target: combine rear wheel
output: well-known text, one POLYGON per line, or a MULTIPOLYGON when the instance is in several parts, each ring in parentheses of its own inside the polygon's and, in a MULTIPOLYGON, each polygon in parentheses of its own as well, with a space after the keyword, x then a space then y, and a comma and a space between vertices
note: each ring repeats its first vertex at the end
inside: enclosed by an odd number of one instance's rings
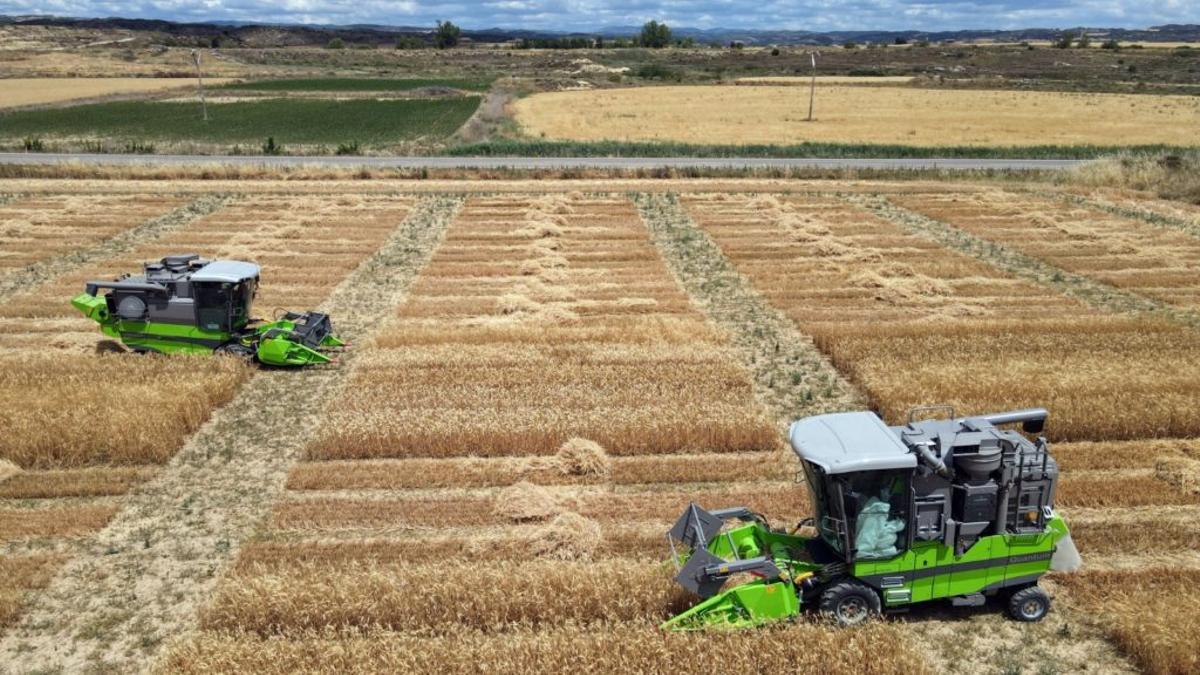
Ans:
POLYGON ((820 594, 819 608, 821 615, 843 626, 850 626, 862 624, 881 613, 881 601, 879 595, 871 588, 859 582, 849 580, 835 583, 820 594))
POLYGON ((1026 622, 1033 622, 1038 621, 1045 617, 1050 607, 1050 597, 1037 585, 1024 588, 1012 594, 1008 604, 1008 613, 1015 620, 1026 622))

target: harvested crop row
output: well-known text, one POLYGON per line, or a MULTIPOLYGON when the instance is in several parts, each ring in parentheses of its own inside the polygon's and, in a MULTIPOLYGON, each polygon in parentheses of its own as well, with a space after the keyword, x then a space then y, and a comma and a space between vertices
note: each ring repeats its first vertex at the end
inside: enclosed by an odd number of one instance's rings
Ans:
POLYGON ((677 287, 639 224, 632 204, 622 198, 492 197, 470 199, 391 328, 376 340, 377 349, 364 355, 346 394, 331 411, 309 454, 312 459, 333 459, 551 455, 573 435, 596 441, 611 455, 754 451, 778 447, 775 432, 753 398, 750 380, 718 336, 677 287))
POLYGON ((87 247, 179 206, 187 201, 184 197, 153 195, 117 196, 52 195, 25 198, 0 207, 0 235, 5 243, 0 250, 0 275, 87 247))
POLYGON ((897 196, 895 203, 1066 270, 1176 306, 1190 308, 1200 307, 1200 239, 1174 230, 1154 226, 1136 219, 1117 216, 1098 209, 1042 198, 996 191, 974 195, 953 197, 937 195, 897 196))
POLYGON ((720 200, 693 198, 685 201, 696 222, 718 242, 738 268, 776 305, 813 336, 838 367, 861 386, 889 421, 902 421, 909 407, 946 402, 962 413, 1042 405, 1052 409, 1051 429, 1056 440, 1186 437, 1200 433, 1200 421, 1191 413, 1200 395, 1200 336, 1177 326, 1105 315, 1046 288, 1013 278, 990 266, 930 242, 850 204, 832 199, 766 198, 720 200))
MULTIPOLYGON (((494 496, 381 498, 373 499, 322 497, 286 501, 275 507, 273 526, 283 529, 343 529, 361 527, 455 527, 519 522, 524 519, 509 512, 501 501, 502 491, 494 496)), ((726 487, 685 490, 667 490, 656 488, 635 493, 602 491, 594 491, 578 494, 568 490, 546 490, 550 504, 546 509, 546 515, 570 510, 603 523, 619 523, 633 520, 669 522, 674 520, 691 500, 709 508, 744 506, 779 519, 802 516, 809 511, 806 491, 790 484, 766 483, 751 487, 732 488, 726 487)))
MULTIPOLYGON (((557 555, 545 546, 554 523, 537 522, 527 524, 461 528, 441 527, 435 532, 420 531, 387 536, 362 535, 361 531, 346 531, 344 537, 321 536, 317 538, 288 536, 276 540, 255 542, 242 548, 236 567, 243 573, 260 573, 302 564, 319 564, 336 568, 350 563, 369 564, 394 564, 446 560, 478 561, 507 560, 564 559, 567 555, 557 555)), ((579 541, 570 558, 581 561, 613 558, 638 559, 653 567, 669 559, 669 548, 664 536, 665 524, 657 521, 631 522, 601 524, 598 536, 590 537, 591 541, 579 541)), ((580 531, 580 538, 593 533, 580 531)))
POLYGON ((111 467, 91 467, 79 469, 37 471, 24 471, 6 479, 0 478, 0 499, 45 499, 49 498, 110 496, 123 494, 134 486, 152 477, 158 471, 156 466, 115 466, 111 467))
POLYGON ((89 505, 23 509, 0 509, 0 543, 16 540, 53 537, 71 537, 85 535, 103 528, 116 513, 117 507, 109 504, 89 505))
POLYGON ((788 466, 779 452, 750 452, 685 455, 648 455, 611 458, 611 469, 607 473, 575 474, 556 457, 536 458, 468 458, 309 462, 297 466, 289 475, 288 488, 292 490, 351 490, 374 489, 495 487, 526 481, 542 484, 580 484, 695 483, 723 481, 734 475, 741 480, 778 480, 788 477, 788 466))
POLYGON ((181 673, 224 673, 247 672, 287 675, 297 672, 363 674, 384 671, 415 673, 492 673, 508 675, 578 672, 634 673, 769 672, 852 672, 870 675, 926 673, 930 670, 896 626, 878 624, 844 631, 809 622, 761 629, 751 636, 743 633, 659 634, 651 621, 542 629, 516 628, 499 637, 480 631, 463 631, 447 637, 422 637, 382 630, 348 638, 325 632, 266 639, 246 633, 208 633, 170 653, 163 669, 181 673))

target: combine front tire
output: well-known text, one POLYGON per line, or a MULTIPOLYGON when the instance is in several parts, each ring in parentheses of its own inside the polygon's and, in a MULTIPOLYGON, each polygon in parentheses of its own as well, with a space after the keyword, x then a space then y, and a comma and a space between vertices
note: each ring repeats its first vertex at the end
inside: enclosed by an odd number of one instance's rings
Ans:
POLYGON ((881 613, 881 601, 879 595, 871 588, 859 582, 847 580, 833 584, 821 593, 818 607, 821 615, 841 626, 852 626, 862 624, 881 613))
POLYGON ((1032 622, 1039 621, 1044 618, 1048 611, 1051 603, 1050 598, 1041 588, 1035 585, 1024 588, 1012 594, 1008 603, 1008 613, 1015 620, 1026 622, 1032 622))

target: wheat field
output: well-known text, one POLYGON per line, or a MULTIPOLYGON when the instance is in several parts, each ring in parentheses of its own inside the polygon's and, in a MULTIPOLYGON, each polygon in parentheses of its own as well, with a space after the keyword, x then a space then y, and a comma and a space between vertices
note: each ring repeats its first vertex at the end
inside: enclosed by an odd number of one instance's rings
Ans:
POLYGON ((807 99, 802 99, 794 86, 665 86, 537 93, 512 103, 515 118, 526 135, 553 140, 671 141, 704 144, 789 144, 807 142, 877 143, 928 146, 1130 145, 1149 144, 1196 145, 1195 124, 1200 106, 1195 97, 1051 92, 923 89, 891 86, 884 87, 829 85, 818 88, 813 122, 807 122, 807 99))
MULTIPOLYGON (((1191 235, 1145 221, 1088 211, 1068 200, 985 185, 857 182, 738 182, 735 187, 681 192, 677 205, 692 225, 686 237, 708 237, 758 298, 826 359, 821 377, 841 376, 893 424, 913 405, 950 402, 963 414, 1037 405, 1051 408, 1047 434, 1064 473, 1057 498, 1086 562, 1083 573, 1049 579, 1057 608, 1042 625, 1014 624, 994 609, 921 609, 851 631, 809 620, 743 633, 662 635, 656 624, 694 601, 670 581, 663 533, 689 500, 711 507, 746 505, 787 527, 812 512, 764 390, 795 376, 781 364, 775 384, 701 299, 689 294, 626 182, 472 184, 405 294, 378 300, 380 320, 346 362, 326 367, 337 387, 298 438, 302 452, 270 459, 282 490, 244 541, 196 541, 195 556, 233 548, 228 567, 213 566, 214 590, 172 635, 119 663, 164 672, 464 672, 778 670, 880 673, 1017 672, 1005 655, 1021 644, 1026 671, 1191 673, 1200 504, 1200 345, 1193 327, 1164 313, 1150 317, 1073 297, 1052 281, 1021 276, 995 259, 951 249, 868 204, 878 198, 1076 275, 1186 311, 1198 292, 1191 235)), ((179 183, 179 193, 161 194, 119 181, 80 183, 83 195, 50 183, 0 204, 0 236, 13 256, 0 331, 0 624, 2 648, 44 649, 13 637, 28 609, 52 595, 61 576, 106 568, 105 552, 91 545, 138 491, 174 472, 172 458, 259 376, 254 368, 229 359, 144 357, 96 351, 101 335, 67 303, 86 280, 137 270, 141 262, 183 250, 258 261, 264 268, 257 313, 318 307, 333 294, 377 293, 367 261, 419 207, 413 189, 309 181, 214 195, 215 182, 179 183)), ((172 603, 169 589, 146 589, 129 608, 172 603)), ((273 443, 251 419, 238 443, 273 443)), ((179 518, 204 518, 179 499, 179 518)))

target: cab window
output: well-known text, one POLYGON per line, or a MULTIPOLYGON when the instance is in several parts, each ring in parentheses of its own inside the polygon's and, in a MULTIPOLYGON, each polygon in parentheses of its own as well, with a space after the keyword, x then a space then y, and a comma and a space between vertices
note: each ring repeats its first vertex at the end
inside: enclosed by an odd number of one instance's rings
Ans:
POLYGON ((841 478, 844 498, 844 509, 855 551, 855 559, 885 559, 894 557, 907 549, 907 537, 905 532, 909 519, 910 489, 911 471, 873 471, 847 474, 841 478))

